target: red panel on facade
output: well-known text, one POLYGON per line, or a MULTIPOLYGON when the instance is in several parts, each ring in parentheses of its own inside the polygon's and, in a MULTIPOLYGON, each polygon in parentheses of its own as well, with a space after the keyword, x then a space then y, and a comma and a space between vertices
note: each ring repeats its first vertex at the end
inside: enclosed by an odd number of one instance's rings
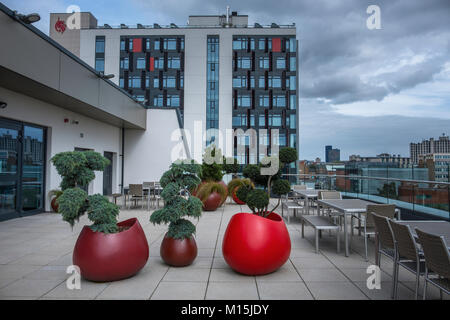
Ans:
POLYGON ((272 52, 281 52, 281 39, 279 38, 272 38, 272 52))
POLYGON ((149 71, 154 71, 154 57, 150 57, 149 60, 149 71))
POLYGON ((133 39, 133 52, 142 52, 142 39, 140 38, 137 38, 133 39))

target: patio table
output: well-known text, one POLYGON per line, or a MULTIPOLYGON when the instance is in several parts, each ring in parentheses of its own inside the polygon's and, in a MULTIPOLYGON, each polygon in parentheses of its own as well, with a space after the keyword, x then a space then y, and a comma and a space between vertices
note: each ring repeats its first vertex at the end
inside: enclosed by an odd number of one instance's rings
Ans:
POLYGON ((441 236, 443 236, 450 250, 450 222, 445 221, 427 220, 415 220, 413 221, 396 221, 397 223, 410 226, 412 232, 414 237, 417 238, 417 235, 415 229, 419 229, 425 232, 441 236))
POLYGON ((344 228, 345 250, 345 254, 348 258, 349 254, 348 226, 346 222, 346 217, 357 214, 359 216, 366 211, 367 206, 374 203, 363 200, 357 199, 334 199, 332 200, 318 200, 317 202, 324 207, 332 208, 344 216, 344 228))
POLYGON ((310 200, 315 201, 313 200, 317 200, 319 191, 323 191, 322 190, 308 189, 304 190, 294 190, 293 192, 300 197, 300 198, 305 200, 306 207, 306 211, 309 216, 310 213, 310 206, 309 204, 310 200))

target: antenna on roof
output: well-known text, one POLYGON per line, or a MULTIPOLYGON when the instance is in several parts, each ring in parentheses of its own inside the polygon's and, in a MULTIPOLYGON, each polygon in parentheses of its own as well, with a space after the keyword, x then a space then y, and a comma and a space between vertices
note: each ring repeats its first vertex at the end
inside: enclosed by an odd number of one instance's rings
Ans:
POLYGON ((161 26, 159 24, 155 23, 154 22, 153 27, 157 29, 161 28, 161 26))
POLYGON ((142 24, 138 23, 137 24, 137 28, 141 29, 145 28, 144 27, 142 24))
POLYGON ((174 23, 170 23, 170 27, 173 28, 178 28, 178 26, 174 23))

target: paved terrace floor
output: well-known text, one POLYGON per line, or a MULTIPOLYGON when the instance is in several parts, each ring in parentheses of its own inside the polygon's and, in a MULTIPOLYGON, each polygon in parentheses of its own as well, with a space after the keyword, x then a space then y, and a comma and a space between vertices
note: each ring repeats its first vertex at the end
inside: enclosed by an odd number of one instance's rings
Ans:
MULTIPOLYGON (((160 244, 167 226, 155 226, 149 223, 150 211, 139 209, 121 210, 119 221, 137 216, 147 236, 150 248, 150 257, 145 267, 132 278, 109 283, 95 283, 82 280, 80 290, 70 290, 66 288, 66 267, 72 264, 72 250, 82 226, 89 223, 85 216, 73 229, 56 213, 48 213, 0 222, 0 299, 282 299, 390 299, 392 262, 386 258, 382 260, 381 289, 369 290, 366 285, 366 267, 374 263, 373 242, 370 243, 370 261, 366 262, 363 257, 364 247, 363 237, 355 236, 350 257, 345 257, 342 249, 340 254, 336 253, 335 235, 324 232, 320 244, 320 254, 315 254, 313 229, 306 227, 306 237, 301 239, 301 225, 299 219, 291 219, 291 223, 287 225, 291 237, 292 247, 290 258, 282 268, 271 274, 257 277, 240 275, 231 270, 224 261, 221 249, 222 239, 229 220, 233 214, 249 210, 246 206, 228 204, 214 212, 204 212, 197 224, 198 257, 191 266, 180 268, 169 267, 162 262, 159 254, 160 244)), ((414 299, 414 275, 402 269, 400 273, 399 299, 414 299)), ((429 299, 439 299, 439 291, 430 286, 428 293, 429 299)))

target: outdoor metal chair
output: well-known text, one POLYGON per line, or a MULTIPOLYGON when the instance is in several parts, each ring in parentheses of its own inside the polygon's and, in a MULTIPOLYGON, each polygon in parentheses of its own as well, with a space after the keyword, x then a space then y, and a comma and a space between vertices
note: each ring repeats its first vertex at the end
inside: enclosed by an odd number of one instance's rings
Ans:
POLYGON ((151 203, 153 196, 152 191, 154 190, 155 182, 143 182, 143 185, 144 193, 147 197, 147 208, 149 211, 151 203))
POLYGON ((439 288, 440 292, 440 297, 442 300, 442 293, 450 294, 450 254, 448 245, 442 236, 440 236, 428 233, 416 228, 415 229, 422 247, 425 258, 425 269, 424 280, 425 278, 424 286, 423 299, 426 300, 427 286, 428 282, 439 288), (429 273, 433 271, 433 275, 429 273))
POLYGON ((422 254, 419 252, 417 244, 409 226, 407 225, 400 224, 390 219, 389 222, 391 228, 394 236, 396 259, 396 270, 394 298, 397 299, 398 291, 398 282, 399 267, 401 266, 416 275, 415 292, 415 299, 418 300, 418 295, 420 280, 420 276, 425 275, 425 261, 422 254))
POLYGON ((368 262, 368 239, 371 235, 375 236, 375 229, 373 220, 370 214, 367 213, 372 212, 390 219, 394 218, 396 209, 395 205, 391 204, 375 204, 371 205, 368 205, 366 212, 359 217, 355 215, 352 215, 351 220, 351 235, 354 236, 354 228, 358 229, 358 232, 364 236, 365 252, 365 258, 368 262), (353 220, 357 218, 360 222, 358 226, 354 226, 353 220))
MULTIPOLYGON (((340 192, 336 191, 319 191, 318 195, 318 199, 321 200, 338 200, 342 199, 342 196, 340 192)), ((338 211, 334 211, 330 208, 328 208, 326 213, 329 217, 333 219, 335 223, 341 226, 342 224, 341 215, 338 211)), ((321 207, 319 204, 318 206, 318 214, 319 216, 321 211, 321 207)))
POLYGON ((141 184, 130 184, 129 187, 128 196, 130 197, 129 202, 129 210, 131 207, 131 202, 134 201, 136 207, 138 201, 141 200, 142 205, 142 209, 144 204, 143 205, 144 200, 146 197, 144 194, 143 189, 143 185, 141 184))
POLYGON ((381 254, 389 258, 393 261, 392 288, 391 297, 394 298, 396 278, 396 266, 397 268, 395 249, 395 245, 393 233, 389 223, 389 219, 386 217, 378 215, 370 211, 369 215, 372 215, 373 220, 376 234, 376 244, 375 257, 376 263, 380 268, 381 262, 381 254))
POLYGON ((297 202, 299 201, 292 201, 288 199, 287 195, 282 197, 281 207, 282 209, 282 219, 284 216, 284 212, 285 208, 287 211, 287 215, 288 223, 290 223, 290 215, 289 211, 292 210, 293 210, 293 214, 295 218, 298 209, 303 209, 304 207, 297 202))

